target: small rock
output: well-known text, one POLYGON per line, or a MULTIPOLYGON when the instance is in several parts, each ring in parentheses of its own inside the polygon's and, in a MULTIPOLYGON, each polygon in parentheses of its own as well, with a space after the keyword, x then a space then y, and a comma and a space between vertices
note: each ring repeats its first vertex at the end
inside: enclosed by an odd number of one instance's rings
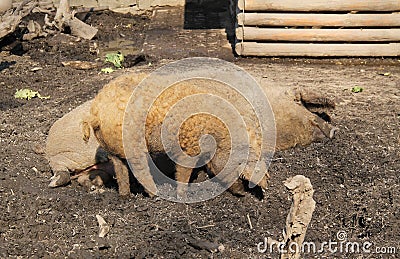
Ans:
POLYGON ((99 237, 103 238, 104 237, 107 235, 110 230, 110 227, 107 223, 102 216, 98 215, 96 215, 97 220, 100 228, 99 233, 99 237))

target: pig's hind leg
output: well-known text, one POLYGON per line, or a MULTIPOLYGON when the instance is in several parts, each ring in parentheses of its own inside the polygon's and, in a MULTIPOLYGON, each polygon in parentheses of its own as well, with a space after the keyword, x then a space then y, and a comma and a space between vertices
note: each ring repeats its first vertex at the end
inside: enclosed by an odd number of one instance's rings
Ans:
POLYGON ((114 169, 117 181, 119 193, 121 196, 125 196, 125 197, 130 195, 130 191, 129 172, 128 168, 126 165, 120 158, 114 155, 110 155, 110 159, 114 165, 114 169))

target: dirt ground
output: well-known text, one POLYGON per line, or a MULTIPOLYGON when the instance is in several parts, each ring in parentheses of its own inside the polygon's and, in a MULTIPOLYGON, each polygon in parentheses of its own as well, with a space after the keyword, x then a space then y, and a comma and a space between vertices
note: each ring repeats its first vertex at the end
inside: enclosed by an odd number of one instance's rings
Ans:
POLYGON ((90 16, 87 21, 100 29, 97 39, 77 42, 61 36, 24 42, 15 41, 11 38, 1 43, 0 66, 0 257, 5 258, 116 258, 278 258, 278 253, 259 253, 256 245, 268 237, 280 239, 290 207, 290 197, 282 182, 290 176, 302 174, 310 178, 315 190, 316 207, 305 241, 319 243, 337 240, 337 231, 345 231, 349 242, 372 242, 371 250, 394 247, 398 250, 393 254, 331 253, 326 249, 320 253, 306 253, 303 258, 399 258, 400 242, 400 154, 399 150, 400 100, 400 59, 311 59, 235 58, 234 62, 259 78, 266 80, 274 87, 306 87, 336 98, 337 106, 331 122, 340 129, 334 139, 276 153, 270 171, 272 180, 264 199, 260 200, 250 194, 242 198, 225 193, 209 201, 193 204, 179 204, 137 194, 128 199, 121 199, 115 189, 107 189, 103 194, 89 194, 77 182, 61 188, 51 189, 47 187, 52 174, 45 158, 32 150, 39 145, 44 145, 50 126, 70 110, 94 96, 105 83, 128 70, 152 70, 172 60, 153 58, 149 60, 134 53, 127 57, 126 68, 110 74, 99 73, 101 67, 89 70, 80 70, 62 66, 61 62, 72 60, 95 61, 99 58, 95 48, 106 49, 109 42, 123 37, 130 40, 132 48, 140 49, 144 42, 150 15, 132 16, 103 12, 90 16), (51 99, 18 100, 14 98, 15 90, 30 87, 51 99), (212 253, 194 248, 193 239, 224 244, 225 250, 221 253, 212 253), (97 214, 101 215, 112 227, 106 238, 98 238, 97 214), (350 92, 353 86, 360 86, 365 90, 357 93, 350 92))

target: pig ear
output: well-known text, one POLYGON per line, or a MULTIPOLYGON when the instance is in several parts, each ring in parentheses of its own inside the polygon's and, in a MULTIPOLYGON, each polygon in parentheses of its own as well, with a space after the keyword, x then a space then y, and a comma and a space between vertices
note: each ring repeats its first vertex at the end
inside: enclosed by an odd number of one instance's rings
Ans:
POLYGON ((324 95, 320 93, 311 90, 301 89, 300 91, 299 89, 300 96, 300 100, 306 108, 309 107, 313 108, 317 108, 334 109, 336 105, 334 99, 332 98, 327 97, 324 95))
POLYGON ((82 128, 83 140, 86 142, 88 142, 90 137, 91 132, 90 131, 90 126, 89 122, 86 121, 82 121, 82 128))

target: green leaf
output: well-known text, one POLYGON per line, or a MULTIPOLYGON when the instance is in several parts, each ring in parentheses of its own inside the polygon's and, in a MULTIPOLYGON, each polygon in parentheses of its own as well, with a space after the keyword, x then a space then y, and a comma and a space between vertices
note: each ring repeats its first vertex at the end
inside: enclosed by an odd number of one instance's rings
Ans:
POLYGON ((117 53, 108 53, 105 58, 105 62, 109 62, 113 64, 116 68, 122 68, 122 63, 124 60, 124 58, 123 54, 117 53))
POLYGON ((114 69, 110 67, 105 68, 101 69, 101 72, 107 73, 111 73, 114 72, 114 69))
POLYGON ((33 98, 37 97, 41 99, 47 99, 51 97, 49 96, 41 96, 39 92, 38 91, 34 91, 30 89, 23 89, 19 90, 17 89, 15 94, 14 95, 15 98, 18 99, 24 99, 29 100, 33 98))
POLYGON ((364 89, 363 88, 358 86, 355 86, 350 90, 354 93, 359 93, 363 91, 364 89))

